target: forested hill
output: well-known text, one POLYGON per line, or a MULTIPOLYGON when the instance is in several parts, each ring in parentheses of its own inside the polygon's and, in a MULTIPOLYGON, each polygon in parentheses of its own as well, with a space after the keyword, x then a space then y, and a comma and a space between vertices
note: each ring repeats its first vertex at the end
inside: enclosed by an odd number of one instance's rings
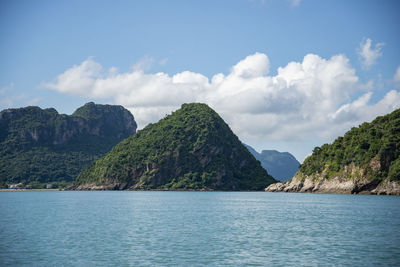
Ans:
POLYGON ((280 184, 269 188, 268 191, 307 191, 314 192, 367 193, 400 194, 400 108, 387 115, 379 117, 369 123, 364 123, 358 127, 354 127, 342 137, 338 137, 332 144, 324 144, 323 146, 314 148, 312 155, 306 158, 304 162, 300 165, 299 171, 290 183, 280 184))
POLYGON ((100 105, 90 102, 79 108, 71 115, 59 114, 54 108, 44 109, 33 106, 16 109, 7 109, 0 112, 0 181, 1 187, 5 187, 9 184, 20 183, 34 187, 43 186, 39 184, 57 182, 59 183, 73 181, 81 170, 110 150, 115 144, 135 133, 137 126, 133 116, 130 112, 121 106, 105 105, 100 105))
POLYGON ((156 123, 147 126, 132 136, 124 140, 117 145, 106 155, 80 174, 77 180, 77 189, 159 189, 176 190, 183 189, 206 190, 262 190, 268 185, 276 181, 262 168, 260 164, 243 145, 217 113, 205 104, 195 103, 191 104, 185 104, 178 110, 156 123))
POLYGON ((364 123, 358 127, 354 127, 342 137, 338 137, 332 144, 326 144, 321 147, 314 148, 312 155, 305 159, 304 163, 300 165, 300 172, 306 175, 310 175, 326 171, 327 177, 344 170, 346 166, 353 164, 366 170, 366 175, 371 179, 376 179, 381 180, 385 178, 392 180, 400 180, 400 109, 399 109, 385 116, 378 117, 370 123, 364 123))

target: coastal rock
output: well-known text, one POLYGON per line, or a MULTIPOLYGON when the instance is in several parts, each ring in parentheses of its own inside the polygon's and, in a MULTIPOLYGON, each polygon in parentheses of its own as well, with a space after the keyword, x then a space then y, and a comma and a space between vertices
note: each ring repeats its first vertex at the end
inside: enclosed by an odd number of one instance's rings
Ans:
POLYGON ((265 191, 270 192, 283 192, 285 187, 285 185, 283 183, 279 182, 277 183, 275 183, 268 186, 265 190, 265 191))
POLYGON ((385 180, 385 181, 379 184, 376 188, 371 191, 372 194, 385 195, 400 195, 400 183, 395 181, 393 181, 385 180))
POLYGON ((278 183, 272 184, 265 189, 266 192, 288 192, 311 193, 324 193, 347 194, 375 194, 396 195, 400 195, 400 183, 396 181, 391 181, 385 180, 380 183, 376 181, 370 181, 364 178, 346 179, 342 176, 335 176, 328 179, 322 177, 308 176, 303 176, 298 174, 292 178, 292 180, 285 183, 278 183))
POLYGON ((99 185, 95 183, 87 183, 89 184, 85 184, 77 186, 75 186, 68 189, 73 190, 100 190, 98 191, 105 190, 122 190, 126 189, 127 183, 123 183, 105 184, 101 184, 99 185))

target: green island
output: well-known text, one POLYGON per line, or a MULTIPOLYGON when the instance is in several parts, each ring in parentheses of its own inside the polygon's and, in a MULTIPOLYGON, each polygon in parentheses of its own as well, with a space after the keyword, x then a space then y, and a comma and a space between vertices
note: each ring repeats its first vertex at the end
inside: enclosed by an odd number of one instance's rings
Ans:
POLYGON ((137 128, 136 123, 131 113, 121 106, 101 105, 90 102, 79 108, 71 115, 59 114, 54 108, 44 109, 33 106, 16 109, 7 109, 0 112, 0 189, 9 187, 35 189, 42 188, 66 188, 72 185, 77 175, 92 162, 98 159, 106 153, 116 144, 123 139, 135 133, 137 128))
POLYGON ((270 184, 276 182, 245 147, 218 114, 205 104, 193 103, 191 104, 183 104, 181 108, 162 119, 158 123, 150 124, 132 136, 120 142, 110 152, 79 174, 76 181, 76 189, 81 190, 123 189, 192 190, 261 190, 270 184))
POLYGON ((265 191, 304 192, 322 192, 355 193, 400 194, 400 108, 384 116, 378 117, 370 123, 363 123, 358 127, 354 127, 346 133, 343 137, 339 137, 331 144, 325 144, 320 147, 315 147, 311 156, 307 157, 292 180, 284 184, 280 183, 271 186, 265 191))

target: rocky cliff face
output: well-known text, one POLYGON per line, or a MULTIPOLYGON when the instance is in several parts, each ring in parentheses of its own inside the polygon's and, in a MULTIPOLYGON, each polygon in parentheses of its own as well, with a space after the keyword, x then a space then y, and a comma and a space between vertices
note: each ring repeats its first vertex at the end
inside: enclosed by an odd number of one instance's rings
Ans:
POLYGON ((266 192, 290 192, 313 193, 326 193, 349 194, 369 194, 392 195, 400 195, 400 183, 397 181, 392 181, 389 179, 385 179, 382 181, 371 179, 368 175, 366 169, 361 169, 353 165, 351 166, 346 166, 345 170, 343 173, 326 178, 327 176, 326 171, 320 174, 308 176, 307 175, 303 175, 299 172, 289 181, 285 183, 278 183, 272 184, 265 189, 266 192))
POLYGON ((89 167, 78 176, 76 189, 80 190, 125 189, 197 190, 263 190, 268 185, 276 181, 263 169, 258 161, 252 156, 217 113, 204 104, 193 103, 195 104, 185 104, 179 109, 155 124, 150 124, 130 138, 124 140, 112 149, 109 153, 89 167))
POLYGON ((109 151, 115 144, 135 133, 137 126, 132 114, 121 106, 99 105, 90 102, 78 109, 71 115, 59 114, 54 108, 44 109, 37 107, 30 107, 4 110, 0 112, 0 183, 3 187, 7 183, 15 183, 19 182, 28 183, 32 182, 71 181, 76 177, 80 170, 109 151))
POLYGON ((346 193, 383 194, 400 195, 400 108, 390 114, 377 118, 370 123, 364 123, 359 127, 353 128, 342 137, 338 137, 332 144, 326 144, 321 147, 316 147, 313 151, 312 155, 305 159, 305 160, 292 180, 285 183, 279 183, 269 186, 265 190, 269 192, 306 192, 329 193, 346 193))
POLYGON ((59 114, 54 108, 46 109, 42 109, 38 107, 29 107, 17 109, 8 109, 0 112, 0 124, 1 128, 0 141, 6 139, 11 139, 16 143, 28 143, 32 145, 40 144, 57 145, 62 145, 67 143, 74 138, 78 138, 82 135, 88 135, 121 140, 136 132, 137 125, 131 113, 121 106, 99 105, 90 102, 78 109, 70 116, 63 114, 59 114))

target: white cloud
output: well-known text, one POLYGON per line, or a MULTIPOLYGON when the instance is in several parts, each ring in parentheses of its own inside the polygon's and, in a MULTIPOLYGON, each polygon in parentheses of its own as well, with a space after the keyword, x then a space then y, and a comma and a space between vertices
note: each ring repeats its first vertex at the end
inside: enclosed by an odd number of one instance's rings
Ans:
POLYGON ((300 5, 301 0, 291 0, 290 4, 291 4, 292 7, 295 7, 300 5))
POLYGON ((0 99, 0 111, 4 109, 6 109, 12 107, 14 103, 12 99, 8 96, 2 96, 0 99))
POLYGON ((398 87, 400 84, 400 66, 399 66, 396 71, 393 77, 394 84, 395 83, 398 87))
MULTIPOLYGON (((91 58, 89 58, 83 62, 79 65, 74 65, 74 66, 58 76, 55 83, 44 83, 43 85, 48 88, 54 89, 61 92, 66 93, 85 95, 93 95, 89 90, 93 90, 94 85, 96 79, 100 77, 100 74, 102 70, 102 66, 91 58)), ((111 72, 116 72, 115 68, 109 71, 111 72)))
POLYGON ((377 116, 386 114, 400 107, 400 92, 394 91, 396 90, 391 90, 379 101, 377 103, 369 105, 372 96, 372 92, 367 93, 359 97, 359 98, 352 102, 341 106, 332 117, 335 125, 340 125, 342 131, 347 130, 353 126, 357 126, 359 124, 364 121, 369 121, 373 120, 377 116))
POLYGON ((164 58, 159 61, 159 65, 163 66, 167 64, 168 60, 168 58, 164 58))
POLYGON ((381 48, 384 46, 384 43, 377 43, 373 49, 372 46, 372 40, 369 38, 363 40, 360 44, 360 46, 357 50, 359 56, 362 64, 363 68, 368 69, 373 65, 375 64, 378 58, 382 56, 381 48))
POLYGON ((234 75, 243 78, 247 78, 260 77, 265 75, 268 74, 269 70, 269 61, 268 57, 264 54, 260 53, 256 53, 253 55, 247 56, 246 58, 238 63, 234 66, 232 67, 231 72, 234 75))
POLYGON ((154 59, 151 57, 146 55, 142 58, 135 64, 132 67, 132 69, 138 71, 136 70, 141 70, 146 71, 150 70, 152 63, 153 65, 154 59))
POLYGON ((10 83, 10 84, 0 88, 0 111, 4 109, 10 108, 14 108, 24 106, 29 106, 34 105, 40 102, 42 98, 38 97, 34 97, 28 94, 24 93, 17 93, 14 89, 14 83, 10 83))
MULTIPOLYGON (((187 102, 203 102, 208 104, 219 113, 242 140, 251 144, 261 144, 277 142, 296 141, 309 143, 316 139, 330 141, 350 128, 400 107, 400 93, 394 90, 375 103, 371 103, 373 96, 372 83, 362 84, 345 55, 336 55, 326 60, 314 54, 307 54, 301 62, 290 62, 286 66, 278 68, 276 75, 269 75, 270 62, 266 54, 256 53, 245 58, 232 67, 228 74, 218 73, 209 79, 202 74, 186 71, 171 76, 165 73, 146 73, 141 69, 134 68, 130 72, 118 73, 115 68, 111 71, 103 70, 102 66, 90 58, 58 75, 53 82, 45 83, 46 87, 62 92, 93 98, 113 98, 115 104, 120 104, 131 110, 141 128, 151 122, 155 122, 187 102), (361 94, 363 95, 353 101, 352 96, 361 94)), ((311 146, 304 154, 312 150, 311 146)))
POLYGON ((2 95, 9 91, 11 91, 14 87, 14 83, 13 82, 9 83, 10 84, 4 86, 0 88, 0 95, 2 95))

